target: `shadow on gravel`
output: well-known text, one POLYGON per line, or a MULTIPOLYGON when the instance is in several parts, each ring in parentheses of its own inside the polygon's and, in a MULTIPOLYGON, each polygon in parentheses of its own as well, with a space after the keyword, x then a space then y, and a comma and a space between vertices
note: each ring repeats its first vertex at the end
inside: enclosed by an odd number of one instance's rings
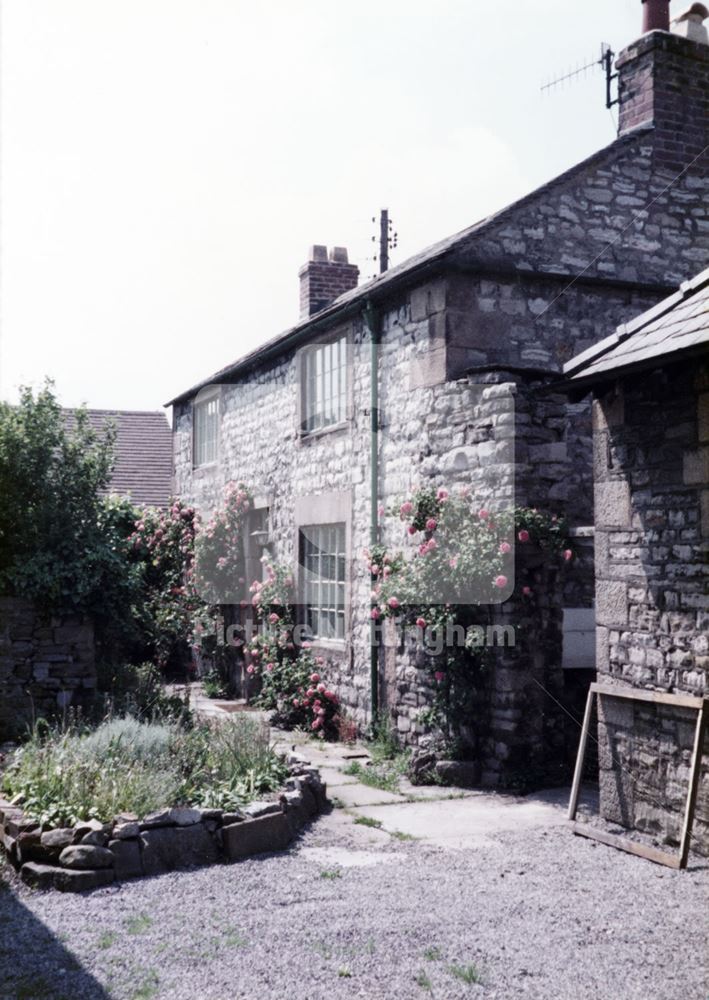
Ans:
POLYGON ((12 890, 0 880, 0 1000, 95 1000, 109 1000, 109 995, 93 977, 81 967, 80 963, 63 945, 54 934, 25 907, 12 890))

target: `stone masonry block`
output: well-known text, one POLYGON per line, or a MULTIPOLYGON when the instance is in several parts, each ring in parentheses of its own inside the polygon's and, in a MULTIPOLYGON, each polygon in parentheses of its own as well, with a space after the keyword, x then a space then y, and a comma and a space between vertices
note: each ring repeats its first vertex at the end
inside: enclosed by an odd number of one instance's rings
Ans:
POLYGON ((614 627, 627 624, 628 616, 627 585, 621 581, 596 580, 596 619, 598 624, 610 627, 614 627))
POLYGON ((700 442, 705 443, 709 442, 709 391, 698 395, 697 413, 698 427, 698 438, 700 442))
POLYGON ((705 446, 694 451, 685 452, 683 459, 683 481, 685 485, 699 485, 706 486, 709 482, 709 446, 705 446))
POLYGON ((630 488, 628 483, 624 481, 612 481, 610 482, 597 482, 594 491, 595 517, 597 526, 606 527, 630 527, 631 520, 630 488))
POLYGON ((286 814, 280 813, 223 827, 222 832, 225 853, 230 860, 235 860, 255 854, 283 850, 292 840, 292 831, 286 814))
POLYGON ((709 490, 703 490, 701 494, 701 535, 705 538, 709 537, 709 490))

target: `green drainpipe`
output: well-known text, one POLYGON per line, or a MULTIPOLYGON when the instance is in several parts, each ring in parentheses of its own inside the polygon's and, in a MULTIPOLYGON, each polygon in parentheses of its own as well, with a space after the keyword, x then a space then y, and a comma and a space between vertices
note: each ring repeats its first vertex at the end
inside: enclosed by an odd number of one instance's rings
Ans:
MULTIPOLYGON (((364 308, 364 316, 370 335, 371 388, 370 411, 370 498, 371 508, 370 531, 370 545, 375 546, 379 540, 379 493, 378 489, 379 473, 379 368, 380 316, 369 300, 364 308)), ((371 620, 370 662, 371 712, 373 726, 375 724, 379 713, 379 650, 376 632, 377 622, 371 620)))

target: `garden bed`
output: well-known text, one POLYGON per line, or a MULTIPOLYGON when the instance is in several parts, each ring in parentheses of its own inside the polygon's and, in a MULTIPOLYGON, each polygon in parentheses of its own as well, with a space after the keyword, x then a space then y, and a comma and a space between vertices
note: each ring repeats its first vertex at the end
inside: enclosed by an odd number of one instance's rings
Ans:
POLYGON ((298 754, 277 755, 268 742, 268 734, 251 719, 237 716, 213 726, 199 724, 187 730, 176 724, 144 724, 131 719, 110 720, 92 731, 39 733, 12 754, 0 781, 6 798, 0 797, 0 845, 25 882, 38 888, 77 891, 104 886, 112 882, 196 866, 236 860, 250 855, 284 849, 306 823, 326 807, 326 791, 317 770, 298 754))

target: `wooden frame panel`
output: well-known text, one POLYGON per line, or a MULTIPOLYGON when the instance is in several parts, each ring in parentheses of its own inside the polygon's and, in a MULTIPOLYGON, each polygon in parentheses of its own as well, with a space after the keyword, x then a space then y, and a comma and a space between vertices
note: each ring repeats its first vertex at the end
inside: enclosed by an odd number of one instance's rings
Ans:
POLYGON ((699 783, 703 741, 708 719, 709 699, 691 696, 637 690, 630 688, 609 688, 595 682, 590 686, 587 698, 568 811, 568 818, 572 823, 572 833, 587 837, 666 866, 678 869, 686 868, 699 783), (698 710, 690 772, 689 787, 685 807, 679 851, 677 855, 593 827, 589 824, 576 822, 576 818, 582 773, 594 700, 598 696, 606 696, 698 710))

